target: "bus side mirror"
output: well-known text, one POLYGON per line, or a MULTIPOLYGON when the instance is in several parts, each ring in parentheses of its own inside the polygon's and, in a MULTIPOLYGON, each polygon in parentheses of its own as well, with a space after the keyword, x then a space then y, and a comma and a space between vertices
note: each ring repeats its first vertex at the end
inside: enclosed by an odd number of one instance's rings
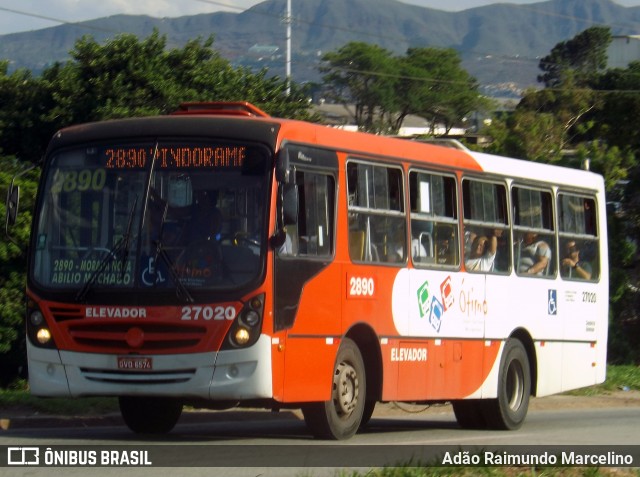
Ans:
POLYGON ((6 204, 5 229, 5 235, 14 244, 19 246, 18 242, 9 234, 9 227, 13 226, 16 223, 19 205, 20 189, 15 183, 15 176, 12 180, 7 192, 6 204))
POLYGON ((9 227, 15 225, 17 218, 19 206, 20 192, 20 188, 16 183, 16 179, 28 173, 40 165, 38 164, 34 164, 26 169, 16 174, 12 179, 8 189, 5 206, 6 206, 5 227, 5 234, 10 241, 19 246, 21 245, 14 240, 9 233, 9 227))
POLYGON ((7 230, 9 226, 13 226, 16 222, 19 206, 20 189, 19 186, 15 185, 14 181, 12 180, 7 193, 6 204, 6 218, 5 226, 7 230))

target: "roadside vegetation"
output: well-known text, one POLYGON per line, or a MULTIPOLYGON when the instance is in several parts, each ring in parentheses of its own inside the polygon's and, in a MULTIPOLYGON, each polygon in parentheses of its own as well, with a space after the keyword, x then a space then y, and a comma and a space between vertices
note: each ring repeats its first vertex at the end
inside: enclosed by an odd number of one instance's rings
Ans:
POLYGON ((429 467, 409 467, 374 469, 364 473, 357 472, 337 474, 341 477, 473 477, 477 476, 486 477, 631 477, 640 475, 640 470, 636 469, 581 468, 541 467, 542 468, 519 467, 429 467))

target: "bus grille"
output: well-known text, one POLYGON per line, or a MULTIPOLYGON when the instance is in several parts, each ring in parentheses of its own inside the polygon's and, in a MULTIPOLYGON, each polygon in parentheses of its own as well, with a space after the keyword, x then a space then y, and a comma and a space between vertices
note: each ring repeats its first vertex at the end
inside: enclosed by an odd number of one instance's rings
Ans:
POLYGON ((106 370, 85 368, 81 368, 81 373, 85 379, 102 383, 131 385, 138 384, 177 384, 186 382, 194 376, 196 371, 195 369, 174 370, 170 371, 137 372, 106 370))
POLYGON ((120 321, 114 320, 96 320, 84 318, 84 307, 58 304, 50 306, 49 310, 53 319, 68 339, 63 339, 60 344, 66 349, 72 348, 76 351, 114 353, 154 353, 158 354, 179 352, 192 353, 211 348, 212 330, 200 324, 181 322, 154 321, 149 319, 120 321))
POLYGON ((187 350, 198 346, 205 337, 207 331, 205 327, 180 325, 152 322, 130 324, 116 323, 96 323, 76 322, 67 326, 69 335, 77 345, 84 347, 99 348, 103 350, 117 352, 128 352, 134 350, 138 352, 153 352, 173 350, 187 350), (132 344, 131 333, 134 329, 137 336, 136 343, 132 344))

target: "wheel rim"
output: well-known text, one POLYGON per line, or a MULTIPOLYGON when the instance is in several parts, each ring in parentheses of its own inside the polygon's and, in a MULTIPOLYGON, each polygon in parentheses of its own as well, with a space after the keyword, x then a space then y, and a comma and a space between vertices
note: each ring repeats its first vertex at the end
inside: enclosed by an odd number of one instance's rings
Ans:
POLYGON ((334 377, 333 385, 333 402, 338 415, 342 417, 350 415, 357 406, 359 395, 359 382, 357 373, 354 367, 347 363, 341 362, 337 367, 334 377))
POLYGON ((511 410, 516 411, 520 408, 524 397, 524 371, 520 362, 515 360, 510 363, 506 377, 506 394, 508 405, 511 410))

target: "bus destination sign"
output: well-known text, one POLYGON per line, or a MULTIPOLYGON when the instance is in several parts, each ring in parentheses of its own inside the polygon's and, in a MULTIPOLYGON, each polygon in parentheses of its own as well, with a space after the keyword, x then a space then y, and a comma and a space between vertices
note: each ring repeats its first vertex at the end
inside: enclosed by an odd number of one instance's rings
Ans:
POLYGON ((247 146, 197 146, 181 145, 179 146, 161 146, 157 148, 145 146, 117 147, 104 149, 105 165, 107 169, 138 169, 146 167, 156 154, 156 167, 162 169, 201 168, 205 169, 230 168, 237 168, 242 166, 246 158, 247 146))

